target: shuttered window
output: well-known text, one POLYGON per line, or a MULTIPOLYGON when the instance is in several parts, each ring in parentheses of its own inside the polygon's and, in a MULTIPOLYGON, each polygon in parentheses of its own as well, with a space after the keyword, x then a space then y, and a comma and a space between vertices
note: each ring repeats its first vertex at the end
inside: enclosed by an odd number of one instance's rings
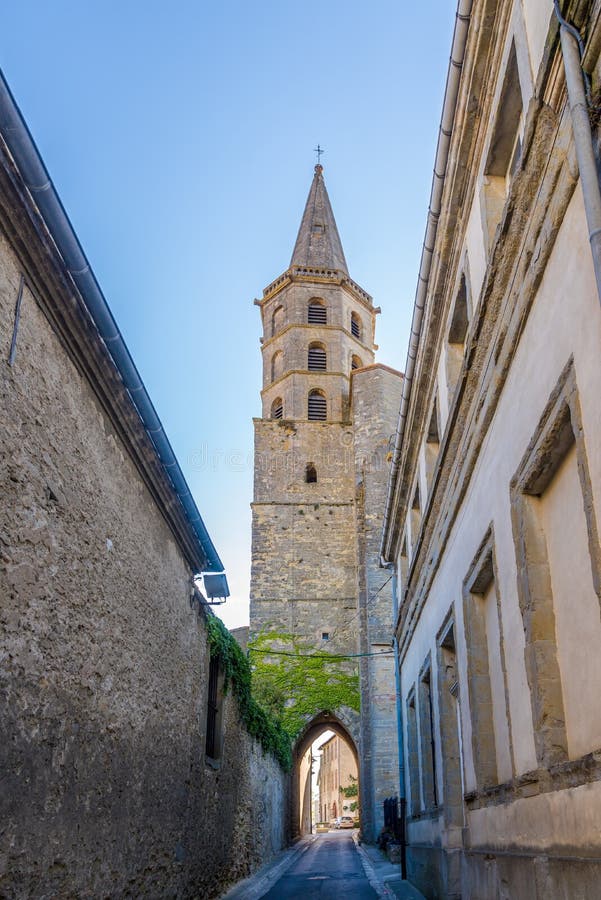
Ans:
POLYGON ((217 759, 217 733, 218 699, 219 661, 218 657, 211 657, 210 661, 207 711, 206 734, 206 755, 213 759, 217 759))
POLYGON ((308 420, 326 420, 327 416, 327 407, 326 398, 319 391, 313 391, 309 394, 308 401, 308 420))
POLYGON ((283 419, 283 403, 281 398, 277 398, 277 399, 273 401, 271 409, 271 419, 283 419))
POLYGON ((361 324, 359 318, 353 313, 351 316, 351 332, 354 337, 360 339, 361 337, 361 324))
POLYGON ((321 345, 310 345, 308 351, 308 370, 318 370, 325 371, 327 367, 327 356, 325 348, 321 345))
POLYGON ((308 307, 308 324, 327 324, 327 308, 320 304, 310 303, 308 307))

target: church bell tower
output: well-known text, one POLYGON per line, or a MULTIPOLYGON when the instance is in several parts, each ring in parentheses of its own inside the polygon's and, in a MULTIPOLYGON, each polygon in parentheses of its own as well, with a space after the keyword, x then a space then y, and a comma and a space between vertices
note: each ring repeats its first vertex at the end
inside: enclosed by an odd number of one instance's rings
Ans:
POLYGON ((263 371, 262 417, 255 420, 255 467, 250 630, 253 635, 267 628, 304 638, 309 645, 337 652, 357 650, 356 628, 346 627, 357 605, 354 509, 355 481, 350 403, 351 372, 374 362, 375 310, 370 295, 351 279, 323 176, 323 166, 317 164, 288 270, 264 289, 262 299, 255 301, 261 310, 263 371))
MULTIPOLYGON (((263 371, 262 416, 254 420, 255 452, 249 652, 253 671, 253 688, 259 700, 275 711, 294 740, 293 755, 298 764, 313 740, 325 728, 337 731, 352 748, 358 763, 362 834, 373 840, 382 826, 382 800, 399 790, 393 659, 391 648, 393 606, 389 573, 380 568, 379 541, 387 482, 389 441, 398 413, 402 375, 373 361, 376 309, 369 294, 351 279, 323 177, 323 166, 317 164, 289 266, 255 302, 261 310, 263 371)), ((293 778, 292 833, 299 827, 300 782, 293 778)))

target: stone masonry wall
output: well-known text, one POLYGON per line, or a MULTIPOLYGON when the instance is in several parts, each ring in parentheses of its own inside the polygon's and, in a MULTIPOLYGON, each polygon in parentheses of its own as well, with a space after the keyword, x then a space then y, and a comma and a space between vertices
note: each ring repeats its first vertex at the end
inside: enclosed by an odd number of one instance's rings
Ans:
POLYGON ((384 825, 383 800, 399 793, 398 753, 394 657, 390 654, 393 629, 393 602, 390 572, 380 566, 379 549, 390 462, 387 456, 391 437, 396 427, 402 386, 402 376, 397 372, 378 364, 354 372, 352 380, 352 404, 356 481, 361 486, 357 511, 359 607, 361 611, 361 653, 388 653, 380 658, 371 656, 363 658, 361 664, 361 738, 363 751, 361 759, 362 801, 361 827, 366 840, 375 840, 384 825))
POLYGON ((273 760, 266 759, 239 725, 233 699, 225 700, 223 753, 218 769, 209 768, 204 760, 208 658, 203 620, 190 605, 192 576, 162 515, 92 391, 27 289, 23 298, 15 365, 7 366, 19 277, 18 263, 2 237, 0 245, 0 478, 2 497, 0 513, 0 693, 2 790, 0 794, 0 896, 216 897, 225 883, 246 874, 284 844, 283 818, 286 780, 273 760))

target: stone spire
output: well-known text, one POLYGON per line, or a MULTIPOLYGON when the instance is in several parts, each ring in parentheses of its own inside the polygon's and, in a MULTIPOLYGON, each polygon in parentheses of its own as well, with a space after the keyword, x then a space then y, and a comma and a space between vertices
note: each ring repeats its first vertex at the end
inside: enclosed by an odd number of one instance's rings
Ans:
POLYGON ((343 249, 323 178, 323 165, 317 164, 297 238, 290 265, 312 268, 325 268, 339 270, 349 276, 343 249))

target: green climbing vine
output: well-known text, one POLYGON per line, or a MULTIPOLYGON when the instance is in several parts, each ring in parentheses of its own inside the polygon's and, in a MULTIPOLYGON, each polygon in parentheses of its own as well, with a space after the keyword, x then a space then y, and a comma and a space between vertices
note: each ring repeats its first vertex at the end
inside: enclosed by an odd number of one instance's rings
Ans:
MULTIPOLYGON (((353 797, 358 798, 359 794, 358 785, 358 779, 350 773, 349 774, 350 785, 344 786, 340 786, 339 791, 345 798, 349 799, 353 797)), ((355 812, 359 806, 358 799, 350 802, 349 809, 351 812, 355 812)), ((345 805, 343 809, 347 808, 345 805)))
POLYGON ((357 663, 334 658, 328 659, 325 651, 311 657, 306 654, 315 653, 315 647, 287 633, 266 630, 255 638, 249 646, 252 671, 253 691, 258 701, 276 717, 293 740, 312 717, 322 710, 331 711, 344 706, 359 713, 360 707, 359 680, 357 663), (269 650, 290 653, 285 656, 269 656, 269 650))
POLYGON ((211 615, 206 615, 206 622, 209 648, 211 657, 218 657, 223 668, 225 693, 231 687, 237 702, 241 720, 249 733, 259 741, 264 751, 273 754, 285 771, 290 771, 292 763, 291 752, 291 743, 289 735, 280 722, 270 711, 263 708, 252 695, 251 686, 251 671, 249 662, 239 645, 218 617, 211 615))

